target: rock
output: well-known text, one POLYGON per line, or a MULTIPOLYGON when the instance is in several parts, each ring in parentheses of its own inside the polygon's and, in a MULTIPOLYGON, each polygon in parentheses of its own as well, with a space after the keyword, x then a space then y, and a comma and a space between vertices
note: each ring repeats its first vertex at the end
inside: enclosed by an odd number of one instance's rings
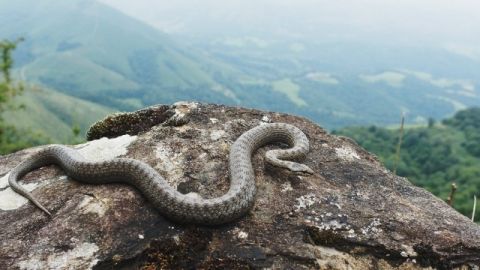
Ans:
POLYGON ((29 174, 21 181, 54 215, 49 217, 10 189, 7 182, 8 172, 21 161, 36 152, 39 148, 26 149, 0 158, 0 207, 0 269, 167 269, 171 268, 226 269, 264 268, 269 269, 438 269, 464 268, 480 269, 480 227, 425 190, 414 186, 406 179, 394 175, 382 166, 379 161, 348 138, 333 136, 307 119, 290 115, 217 105, 190 103, 178 103, 151 107, 137 112, 112 115, 91 127, 88 137, 93 140, 76 147, 87 159, 98 160, 124 156, 145 161, 155 168, 181 193, 197 192, 204 197, 216 197, 226 192, 229 186, 227 162, 230 144, 243 132, 263 122, 284 122, 293 124, 303 130, 310 140, 311 150, 304 162, 315 171, 314 175, 298 174, 264 164, 265 150, 277 147, 273 144, 257 151, 253 159, 258 189, 255 205, 248 215, 232 223, 213 227, 175 224, 166 219, 150 205, 134 187, 120 184, 90 185, 71 180, 56 166, 44 167, 29 174))

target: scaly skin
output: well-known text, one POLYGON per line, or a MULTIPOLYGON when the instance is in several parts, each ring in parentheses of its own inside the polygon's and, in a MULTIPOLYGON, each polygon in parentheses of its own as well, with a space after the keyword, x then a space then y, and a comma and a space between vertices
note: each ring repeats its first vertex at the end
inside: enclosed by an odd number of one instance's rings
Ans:
POLYGON ((305 165, 281 159, 294 159, 303 157, 309 152, 309 141, 303 132, 294 126, 284 123, 275 123, 271 124, 263 124, 253 128, 242 134, 234 143, 231 148, 229 161, 230 181, 230 187, 227 193, 217 198, 204 199, 195 193, 183 194, 172 188, 164 178, 148 164, 138 160, 127 158, 116 158, 111 160, 98 162, 91 162, 85 159, 74 149, 61 145, 54 145, 47 147, 21 163, 11 171, 9 178, 10 188, 27 198, 47 214, 51 215, 49 211, 44 207, 26 190, 16 182, 31 170, 50 164, 57 164, 72 178, 79 181, 94 184, 102 184, 116 182, 128 183, 138 188, 141 192, 159 211, 172 220, 183 223, 191 223, 211 225, 229 222, 244 215, 253 205, 256 193, 255 178, 251 160, 252 154, 260 147, 273 142, 282 142, 287 144, 292 148, 271 150, 266 153, 266 161, 274 166, 283 167, 298 172, 314 173, 311 169, 305 165))

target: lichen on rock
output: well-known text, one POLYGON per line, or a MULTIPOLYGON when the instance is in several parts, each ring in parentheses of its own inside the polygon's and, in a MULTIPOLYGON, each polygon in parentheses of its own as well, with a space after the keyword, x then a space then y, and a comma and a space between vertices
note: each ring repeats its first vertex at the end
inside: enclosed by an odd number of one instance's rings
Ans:
POLYGON ((303 162, 316 172, 312 175, 301 175, 264 164, 264 151, 283 145, 268 145, 254 153, 253 162, 258 190, 255 204, 250 213, 234 222, 220 226, 210 227, 177 224, 166 219, 133 187, 121 184, 89 185, 70 179, 57 166, 48 166, 30 173, 21 182, 54 214, 51 218, 11 191, 7 183, 8 171, 39 149, 28 149, 0 158, 0 210, 0 266, 10 269, 131 269, 247 269, 443 269, 477 267, 480 263, 480 227, 425 190, 414 186, 406 179, 393 175, 373 156, 349 139, 328 134, 319 126, 304 118, 284 114, 210 104, 182 102, 171 105, 157 105, 136 112, 111 115, 93 125, 88 133, 89 143, 75 146, 87 159, 99 160, 117 157, 127 157, 142 160, 156 169, 180 192, 210 198, 224 194, 229 189, 228 164, 229 146, 246 130, 266 122, 287 122, 300 128, 310 140, 311 150, 303 162), (5 201, 15 206, 5 206, 5 201))

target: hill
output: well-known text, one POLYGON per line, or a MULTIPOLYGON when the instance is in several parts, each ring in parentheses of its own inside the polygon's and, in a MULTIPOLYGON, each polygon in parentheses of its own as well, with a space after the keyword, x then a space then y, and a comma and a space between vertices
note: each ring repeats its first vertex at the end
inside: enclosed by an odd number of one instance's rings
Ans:
POLYGON ((26 110, 12 112, 6 115, 10 122, 20 129, 30 129, 46 135, 52 142, 63 143, 70 142, 72 124, 80 125, 82 132, 92 123, 109 112, 121 110, 131 110, 155 103, 166 103, 180 99, 193 99, 235 103, 235 98, 232 92, 216 82, 214 77, 220 77, 227 73, 234 77, 238 77, 233 69, 222 63, 218 63, 199 53, 193 52, 187 47, 179 45, 162 33, 109 7, 95 1, 71 0, 58 2, 53 0, 39 1, 0 1, 0 38, 15 39, 21 36, 26 40, 19 44, 14 54, 16 78, 41 91, 26 91, 24 97, 18 97, 17 102, 26 104, 26 110))
MULTIPOLYGON (((448 198, 451 183, 454 182, 459 186, 455 196, 454 207, 464 214, 471 216, 474 195, 480 196, 480 118, 480 108, 472 108, 456 113, 454 117, 445 120, 440 124, 431 125, 426 127, 409 128, 405 130, 401 152, 401 157, 397 170, 398 175, 406 177, 416 185, 424 187, 436 195, 444 199, 448 198)), ((376 154, 386 167, 393 171, 395 156, 395 149, 397 144, 399 131, 395 129, 389 129, 373 126, 368 127, 351 127, 334 131, 335 134, 347 136, 352 138, 369 151, 376 154)))
MULTIPOLYGON (((456 111, 467 107, 480 105, 480 97, 476 87, 480 81, 476 72, 480 67, 478 62, 441 50, 430 50, 420 47, 414 48, 381 44, 374 46, 359 43, 345 44, 312 40, 279 40, 246 36, 234 37, 205 38, 197 43, 196 39, 169 35, 97 1, 89 0, 43 1, 20 0, 0 2, 0 38, 25 37, 15 53, 17 78, 109 110, 135 110, 152 104, 169 103, 180 100, 193 100, 251 107, 306 116, 330 129, 353 125, 387 125, 396 123, 401 112, 408 112, 409 123, 426 123, 429 117, 440 119, 450 116, 456 111)), ((15 123, 21 126, 36 125, 31 128, 43 128, 35 121, 21 119, 19 114, 15 123)), ((93 119, 96 115, 86 115, 89 111, 78 111, 78 119, 93 119)), ((52 97, 50 105, 41 110, 55 113, 56 102, 52 97)), ((71 122, 63 122, 62 126, 70 126, 71 122)), ((54 129, 42 130, 47 134, 54 129)))
POLYGON ((35 133, 34 135, 40 140, 36 143, 73 143, 82 139, 75 136, 72 129, 75 127, 79 128, 80 136, 83 137, 86 131, 92 123, 100 119, 113 112, 113 109, 68 95, 63 94, 47 88, 37 88, 29 86, 23 95, 15 97, 13 102, 16 107, 22 105, 23 109, 19 109, 11 111, 6 111, 3 116, 7 123, 13 125, 20 131, 27 130, 35 133))
POLYGON ((291 104, 288 108, 291 112, 307 116, 330 129, 356 125, 388 125, 398 123, 401 113, 407 113, 409 124, 426 124, 429 118, 442 119, 453 116, 456 111, 473 106, 480 106, 480 96, 478 90, 480 79, 477 71, 480 67, 480 61, 455 54, 447 50, 422 46, 405 46, 400 44, 330 41, 317 40, 313 37, 309 39, 280 40, 264 36, 254 37, 219 38, 212 41, 198 39, 193 43, 251 76, 257 76, 261 78, 254 82, 240 82, 249 85, 260 84, 266 88, 270 87, 282 95, 288 98, 291 104))
POLYGON ((24 37, 26 41, 19 47, 15 57, 21 79, 31 82, 36 82, 61 92, 108 106, 124 109, 132 109, 142 107, 147 104, 170 101, 174 99, 205 95, 213 101, 224 101, 230 99, 228 90, 221 88, 215 81, 214 76, 221 76, 230 72, 229 68, 174 42, 164 34, 103 4, 94 1, 72 0, 58 2, 53 0, 41 1, 20 0, 20 1, 0 3, 0 36, 6 38, 24 37))

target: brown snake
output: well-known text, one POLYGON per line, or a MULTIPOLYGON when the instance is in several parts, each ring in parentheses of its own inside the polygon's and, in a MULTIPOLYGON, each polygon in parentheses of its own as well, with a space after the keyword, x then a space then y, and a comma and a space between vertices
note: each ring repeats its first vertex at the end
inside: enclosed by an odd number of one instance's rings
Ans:
POLYGON ((266 161, 274 166, 283 167, 296 172, 314 173, 307 165, 285 160, 304 157, 309 152, 309 142, 305 134, 295 126, 284 123, 272 123, 270 124, 262 124, 247 131, 238 138, 231 147, 229 159, 230 185, 228 192, 219 197, 208 199, 201 198, 197 193, 182 194, 169 185, 167 181, 154 169, 149 165, 139 160, 127 158, 115 158, 107 161, 93 162, 86 160, 74 149, 61 145, 53 145, 47 147, 21 163, 12 170, 9 176, 9 184, 13 190, 27 198, 46 213, 51 215, 49 211, 44 207, 25 189, 16 182, 29 172, 37 168, 52 164, 57 164, 65 171, 67 175, 78 181, 94 184, 102 184, 116 182, 127 183, 136 187, 161 213, 174 220, 183 223, 212 224, 219 224, 231 221, 243 215, 250 209, 254 202, 256 193, 255 178, 251 158, 256 149, 269 143, 280 142, 288 144, 291 148, 266 151, 266 161))

